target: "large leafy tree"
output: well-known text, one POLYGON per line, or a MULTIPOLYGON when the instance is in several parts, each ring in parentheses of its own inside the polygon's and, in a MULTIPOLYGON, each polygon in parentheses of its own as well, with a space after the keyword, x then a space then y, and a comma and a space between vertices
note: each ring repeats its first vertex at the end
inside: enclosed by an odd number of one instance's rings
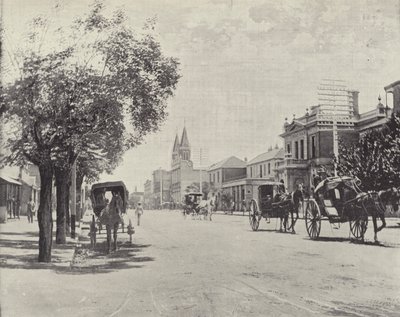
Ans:
MULTIPOLYGON (((159 125, 166 117, 166 101, 173 93, 179 78, 177 60, 163 56, 159 43, 152 34, 151 29, 143 30, 144 34, 138 35, 131 30, 122 11, 117 11, 110 18, 105 15, 102 3, 96 2, 91 8, 89 14, 75 21, 69 29, 58 28, 52 42, 58 37, 59 41, 53 50, 44 51, 34 50, 24 52, 19 70, 20 76, 5 88, 2 101, 6 110, 6 119, 15 126, 14 135, 10 134, 8 144, 11 154, 6 157, 7 163, 19 163, 26 160, 38 165, 41 177, 41 198, 38 211, 39 227, 39 261, 51 261, 52 236, 51 193, 53 175, 55 176, 57 189, 57 224, 56 241, 62 244, 65 240, 65 217, 68 204, 69 181, 73 164, 78 160, 81 164, 81 172, 87 165, 86 174, 90 169, 90 160, 95 157, 99 160, 118 159, 124 151, 140 143, 146 134, 157 130, 159 125)), ((29 38, 43 40, 43 33, 49 30, 47 24, 45 30, 37 31, 29 38)), ((46 25, 39 18, 37 24, 46 25)))
POLYGON ((400 114, 392 114, 392 116, 385 126, 381 129, 369 131, 367 134, 360 138, 358 142, 352 145, 342 146, 339 147, 339 156, 338 171, 343 174, 355 176, 360 179, 364 190, 370 190, 385 189, 392 186, 400 187, 400 114))

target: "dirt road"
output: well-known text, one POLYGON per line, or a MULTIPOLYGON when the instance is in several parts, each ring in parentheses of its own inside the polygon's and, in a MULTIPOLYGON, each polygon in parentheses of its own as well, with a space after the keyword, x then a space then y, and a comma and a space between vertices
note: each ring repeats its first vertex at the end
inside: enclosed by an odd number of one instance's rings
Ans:
MULTIPOLYGON (((323 224, 320 241, 311 241, 306 234, 303 221, 299 221, 296 235, 275 232, 275 228, 279 226, 274 219, 268 224, 262 222, 258 232, 251 231, 246 217, 238 216, 215 215, 212 222, 186 219, 178 212, 158 211, 148 211, 143 215, 141 227, 136 227, 133 247, 124 242, 117 252, 109 256, 102 254, 102 242, 94 253, 84 246, 78 252, 73 267, 68 270, 55 270, 41 269, 33 271, 8 269, 8 275, 2 270, 2 298, 3 316, 321 316, 399 316, 400 306, 400 228, 395 221, 389 221, 389 227, 380 234, 381 245, 372 245, 372 227, 367 231, 367 243, 360 244, 350 241, 348 223, 337 229, 333 229, 327 224, 323 224)), ((126 242, 125 233, 121 238, 126 242)))

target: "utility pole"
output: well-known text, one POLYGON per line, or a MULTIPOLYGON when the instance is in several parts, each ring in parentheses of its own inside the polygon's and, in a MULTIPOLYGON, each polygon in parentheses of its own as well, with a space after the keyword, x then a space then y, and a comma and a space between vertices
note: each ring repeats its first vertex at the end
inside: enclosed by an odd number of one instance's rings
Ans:
POLYGON ((202 193, 202 148, 200 148, 199 153, 199 159, 200 167, 199 165, 200 169, 199 168, 200 175, 200 186, 199 184, 200 193, 202 193))
POLYGON ((160 203, 162 209, 163 199, 163 183, 162 170, 160 166, 159 170, 160 174, 160 203))

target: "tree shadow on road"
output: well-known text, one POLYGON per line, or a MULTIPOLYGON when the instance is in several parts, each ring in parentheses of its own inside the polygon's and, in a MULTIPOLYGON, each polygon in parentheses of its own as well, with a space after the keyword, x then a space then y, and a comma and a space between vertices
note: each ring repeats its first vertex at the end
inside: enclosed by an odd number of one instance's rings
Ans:
POLYGON ((346 242, 352 244, 357 244, 362 245, 379 247, 390 248, 399 248, 400 246, 393 244, 379 242, 367 241, 353 238, 333 237, 319 237, 315 239, 312 239, 304 238, 304 240, 319 242, 346 242))
POLYGON ((106 254, 106 242, 99 243, 94 250, 90 248, 90 244, 86 243, 76 247, 75 242, 69 242, 63 245, 58 245, 53 242, 51 263, 38 263, 38 241, 30 240, 26 239, 22 240, 13 240, 0 238, 0 269, 12 269, 35 270, 39 269, 52 270, 60 274, 83 274, 108 273, 124 269, 142 268, 146 262, 154 261, 153 257, 136 255, 152 245, 149 245, 124 243, 120 242, 117 250, 110 254, 106 254))

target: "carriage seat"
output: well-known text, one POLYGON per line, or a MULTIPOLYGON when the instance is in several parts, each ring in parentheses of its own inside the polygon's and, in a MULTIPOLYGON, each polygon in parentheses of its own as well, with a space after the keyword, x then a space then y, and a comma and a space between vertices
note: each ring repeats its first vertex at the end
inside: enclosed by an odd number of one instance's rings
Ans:
POLYGON ((332 201, 329 199, 324 199, 324 203, 325 209, 328 215, 331 216, 338 216, 338 212, 332 201))

